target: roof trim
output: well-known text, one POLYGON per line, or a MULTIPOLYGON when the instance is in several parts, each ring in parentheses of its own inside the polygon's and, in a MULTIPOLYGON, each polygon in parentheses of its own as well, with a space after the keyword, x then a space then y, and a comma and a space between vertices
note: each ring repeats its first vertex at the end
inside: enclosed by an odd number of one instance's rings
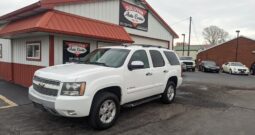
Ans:
POLYGON ((2 29, 0 31, 0 36, 4 36, 15 35, 23 33, 33 32, 38 31, 43 32, 58 33, 63 34, 80 36, 89 38, 93 38, 97 39, 102 40, 127 43, 133 43, 133 41, 130 36, 125 30, 123 27, 118 25, 89 18, 87 18, 71 14, 58 11, 50 10, 52 11, 45 12, 32 17, 16 21, 11 23, 7 25, 2 29), (65 20, 65 24, 67 26, 61 25, 61 20, 65 20), (110 34, 105 34, 108 32, 110 34))
POLYGON ((9 18, 17 15, 20 14, 33 10, 37 8, 40 8, 41 6, 40 2, 35 2, 37 3, 34 3, 25 7, 19 9, 4 15, 0 17, 0 20, 8 19, 9 18))
POLYGON ((178 34, 169 26, 166 22, 154 9, 155 8, 151 8, 153 7, 145 0, 140 0, 142 1, 144 2, 142 3, 146 4, 144 5, 148 7, 148 8, 156 17, 169 32, 172 33, 174 38, 179 38, 178 34))
MULTIPOLYGON (((230 42, 236 40, 237 38, 234 38, 221 44, 210 47, 204 50, 199 51, 199 53, 198 54, 206 51, 220 46, 230 42)), ((255 40, 244 36, 242 36, 238 37, 239 38, 244 38, 255 42, 255 40)))

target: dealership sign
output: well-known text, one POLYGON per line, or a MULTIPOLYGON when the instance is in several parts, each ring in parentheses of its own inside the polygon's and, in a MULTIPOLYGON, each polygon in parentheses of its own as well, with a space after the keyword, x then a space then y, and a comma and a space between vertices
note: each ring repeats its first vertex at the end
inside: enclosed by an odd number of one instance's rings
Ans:
POLYGON ((128 27, 140 30, 147 31, 148 31, 148 10, 142 8, 126 2, 122 1, 120 3, 120 17, 119 24, 122 26, 128 27))
POLYGON ((64 41, 63 44, 63 61, 64 65, 66 63, 78 62, 79 61, 87 55, 90 51, 90 45, 91 44, 82 42, 68 41, 64 41))
POLYGON ((84 54, 89 51, 86 49, 89 45, 89 44, 84 43, 80 43, 66 42, 66 43, 68 46, 67 51, 76 55, 77 56, 82 55, 80 54, 84 54))

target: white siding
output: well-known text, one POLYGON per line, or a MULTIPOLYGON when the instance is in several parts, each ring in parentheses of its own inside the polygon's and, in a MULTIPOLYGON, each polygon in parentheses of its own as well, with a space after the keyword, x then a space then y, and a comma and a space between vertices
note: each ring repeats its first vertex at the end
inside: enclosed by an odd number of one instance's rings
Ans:
MULTIPOLYGON (((108 22, 116 24, 119 24, 119 8, 120 10, 119 4, 119 0, 90 0, 90 1, 82 3, 76 4, 72 3, 59 6, 56 6, 55 9, 60 11, 69 13, 85 17, 91 18, 108 22)), ((148 21, 148 30, 147 32, 129 28, 124 28, 128 31, 127 32, 131 34, 154 38, 163 40, 167 40, 171 42, 172 42, 172 36, 158 20, 149 12, 148 21)), ((134 4, 132 0, 124 0, 126 1, 134 4)))
POLYGON ((102 47, 113 46, 117 46, 122 44, 116 43, 112 43, 102 42, 98 42, 98 48, 102 47))
POLYGON ((96 49, 97 47, 97 41, 89 39, 87 39, 80 37, 65 36, 61 35, 57 35, 56 37, 55 35, 54 44, 55 48, 54 49, 55 65, 63 64, 63 42, 64 40, 71 41, 83 42, 90 43, 90 51, 92 51, 96 49))
POLYGON ((81 4, 73 4, 73 3, 55 7, 55 9, 61 11, 66 12, 77 15, 95 19, 104 21, 116 24, 118 24, 119 17, 118 13, 119 7, 119 0, 89 0, 81 4))
POLYGON ((13 54, 13 63, 22 64, 30 65, 43 66, 48 66, 49 64, 49 36, 43 36, 41 37, 34 37, 26 38, 14 39, 12 40, 13 54), (30 41, 41 41, 41 61, 28 61, 26 58, 26 43, 30 41))
POLYGON ((10 40, 4 39, 0 39, 0 44, 2 44, 2 58, 0 58, 0 61, 5 62, 11 63, 11 45, 10 40))
POLYGON ((132 38, 135 42, 135 44, 143 44, 150 45, 161 46, 167 48, 168 48, 168 42, 167 41, 163 41, 154 39, 147 38, 136 36, 131 36, 132 38))

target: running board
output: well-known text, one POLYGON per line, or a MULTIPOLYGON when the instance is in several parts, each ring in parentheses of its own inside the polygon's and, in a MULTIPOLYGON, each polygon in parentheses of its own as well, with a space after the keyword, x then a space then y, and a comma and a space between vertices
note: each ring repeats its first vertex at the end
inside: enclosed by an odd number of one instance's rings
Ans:
POLYGON ((145 103, 150 102, 154 100, 158 99, 162 97, 161 95, 158 95, 150 97, 143 99, 139 100, 129 103, 123 105, 123 107, 128 108, 130 108, 138 106, 145 103))

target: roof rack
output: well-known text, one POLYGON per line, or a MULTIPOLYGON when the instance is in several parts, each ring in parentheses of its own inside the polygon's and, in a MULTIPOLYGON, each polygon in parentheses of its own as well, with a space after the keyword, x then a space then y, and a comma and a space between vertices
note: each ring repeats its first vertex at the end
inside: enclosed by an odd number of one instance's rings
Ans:
POLYGON ((126 47, 135 46, 139 46, 148 48, 151 47, 158 48, 162 48, 167 49, 167 48, 160 46, 151 45, 139 44, 122 44, 122 46, 126 47))

